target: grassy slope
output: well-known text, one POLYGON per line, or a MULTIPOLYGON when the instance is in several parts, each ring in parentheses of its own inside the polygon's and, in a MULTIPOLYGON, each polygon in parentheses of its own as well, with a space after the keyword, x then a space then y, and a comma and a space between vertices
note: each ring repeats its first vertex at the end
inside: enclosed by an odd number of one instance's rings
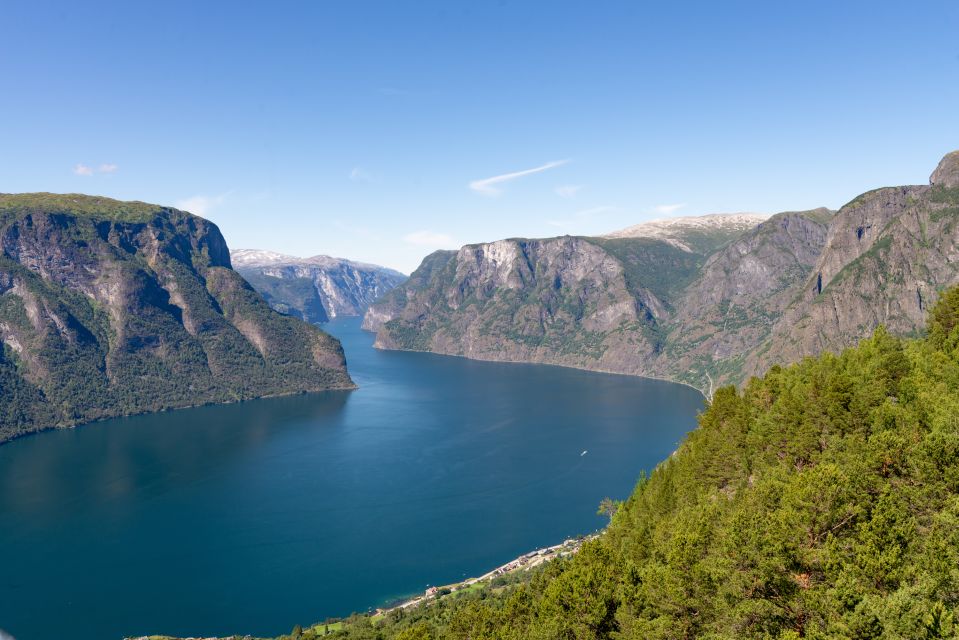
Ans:
POLYGON ((0 194, 0 224, 10 219, 35 212, 60 213, 120 222, 142 223, 150 221, 156 214, 170 210, 161 206, 135 201, 120 201, 108 198, 81 194, 30 193, 14 194, 0 194))

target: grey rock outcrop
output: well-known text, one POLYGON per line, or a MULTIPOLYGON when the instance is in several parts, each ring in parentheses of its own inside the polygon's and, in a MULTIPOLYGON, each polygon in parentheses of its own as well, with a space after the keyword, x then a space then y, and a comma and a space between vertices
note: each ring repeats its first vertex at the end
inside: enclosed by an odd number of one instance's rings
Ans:
POLYGON ((930 185, 946 188, 955 188, 959 187, 959 151, 955 151, 948 154, 943 158, 930 178, 930 185))
POLYGON ((238 250, 231 253, 234 266, 264 297, 275 310, 315 323, 324 322, 339 316, 360 316, 378 298, 406 280, 406 275, 385 267, 325 256, 301 258, 260 250, 238 250))

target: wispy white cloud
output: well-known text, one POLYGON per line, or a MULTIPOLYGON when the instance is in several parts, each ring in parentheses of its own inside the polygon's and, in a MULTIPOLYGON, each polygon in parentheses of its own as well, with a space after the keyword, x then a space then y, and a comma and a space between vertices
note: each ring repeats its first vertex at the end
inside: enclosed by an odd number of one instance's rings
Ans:
POLYGON ((196 215, 205 216, 214 209, 222 205, 225 201, 228 194, 222 194, 217 196, 196 195, 176 202, 176 208, 187 211, 196 215))
POLYGON ((472 190, 487 196, 495 196, 500 194, 502 190, 495 185, 497 185, 530 175, 537 174, 562 165, 567 164, 570 160, 561 160, 559 161, 552 161, 540 166, 529 169, 499 175, 470 182, 468 186, 472 190))
POLYGON ((428 230, 419 230, 405 235, 403 239, 406 243, 419 246, 434 248, 454 248, 457 246, 455 240, 448 234, 436 232, 428 230))
POLYGON ((687 206, 686 203, 679 203, 675 204, 667 204, 655 206, 653 209, 653 212, 663 215, 668 215, 673 213, 687 206))
POLYGON ((73 169, 73 173, 80 176, 92 176, 96 173, 107 174, 115 173, 118 169, 118 165, 111 163, 104 163, 95 168, 93 166, 77 163, 73 169))
POLYGON ((372 181, 372 175, 360 167, 358 166, 352 169, 349 175, 349 179, 355 182, 368 182, 372 181))
POLYGON ((555 193, 561 198, 568 199, 575 197, 578 192, 583 189, 583 185, 561 185, 555 189, 555 193))

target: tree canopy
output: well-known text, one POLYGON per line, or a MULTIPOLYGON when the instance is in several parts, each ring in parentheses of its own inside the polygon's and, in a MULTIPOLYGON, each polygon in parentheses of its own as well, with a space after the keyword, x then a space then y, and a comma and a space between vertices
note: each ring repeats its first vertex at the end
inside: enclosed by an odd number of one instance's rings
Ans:
MULTIPOLYGON (((358 616, 330 633, 330 637, 357 638, 555 639, 806 638, 954 638, 959 604, 959 288, 945 292, 930 314, 928 336, 904 341, 879 328, 871 337, 839 355, 827 354, 787 367, 776 367, 740 388, 720 389, 679 451, 638 484, 631 497, 614 512, 608 531, 571 559, 554 561, 518 585, 494 588, 388 616, 378 623, 358 616)), ((305 639, 324 630, 322 626, 302 632, 305 639)))

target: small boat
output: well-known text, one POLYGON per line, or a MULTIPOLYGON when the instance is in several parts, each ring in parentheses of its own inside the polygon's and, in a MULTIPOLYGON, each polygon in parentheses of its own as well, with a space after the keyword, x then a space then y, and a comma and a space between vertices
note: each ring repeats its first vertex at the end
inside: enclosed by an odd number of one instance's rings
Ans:
POLYGON ((585 450, 581 453, 581 457, 586 455, 588 451, 586 450, 585 450))

